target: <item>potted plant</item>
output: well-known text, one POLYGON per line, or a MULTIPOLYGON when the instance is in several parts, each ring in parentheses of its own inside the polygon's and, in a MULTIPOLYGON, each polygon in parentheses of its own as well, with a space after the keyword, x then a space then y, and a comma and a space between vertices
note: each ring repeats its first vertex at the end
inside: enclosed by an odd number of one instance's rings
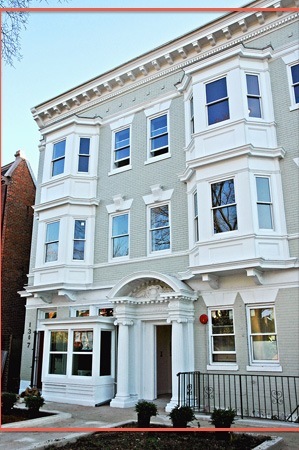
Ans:
POLYGON ((30 418, 31 417, 36 417, 38 414, 40 407, 42 407, 43 406, 45 402, 43 397, 39 395, 29 395, 24 397, 25 404, 28 409, 30 418))
POLYGON ((3 414, 9 414, 14 405, 17 400, 18 397, 17 394, 8 392, 3 392, 1 395, 1 402, 3 414))
POLYGON ((236 416, 236 412, 235 410, 231 408, 227 409, 223 409, 219 408, 219 409, 215 408, 212 413, 211 416, 211 422, 215 427, 216 428, 230 428, 232 423, 234 423, 234 420, 236 416))
POLYGON ((185 428, 187 427, 187 423, 195 419, 196 418, 192 409, 190 406, 180 406, 176 405, 171 411, 169 415, 170 418, 172 422, 174 428, 185 428))
POLYGON ((143 400, 139 400, 136 404, 135 406, 135 410, 137 413, 138 428, 149 428, 150 424, 150 420, 151 416, 156 416, 157 414, 157 407, 154 403, 143 400))

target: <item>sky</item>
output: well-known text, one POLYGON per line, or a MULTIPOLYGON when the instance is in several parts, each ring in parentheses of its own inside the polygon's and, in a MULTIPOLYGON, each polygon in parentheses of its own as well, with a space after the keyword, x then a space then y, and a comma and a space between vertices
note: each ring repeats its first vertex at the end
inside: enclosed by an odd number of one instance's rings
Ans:
MULTIPOLYGON (((36 177, 37 174, 39 154, 38 147, 41 135, 31 113, 31 108, 95 77, 165 43, 199 27, 225 13, 206 12, 178 13, 170 12, 136 13, 122 12, 79 12, 31 12, 26 29, 21 32, 21 52, 23 56, 21 61, 14 60, 14 67, 2 64, 2 96, 1 107, 2 111, 1 134, 1 167, 15 160, 14 155, 19 149, 28 160, 36 177)), ((193 8, 241 7, 249 3, 244 0, 119 0, 69 0, 65 1, 52 0, 44 1, 34 0, 31 6, 52 8, 101 7, 115 8, 120 7, 193 8)))

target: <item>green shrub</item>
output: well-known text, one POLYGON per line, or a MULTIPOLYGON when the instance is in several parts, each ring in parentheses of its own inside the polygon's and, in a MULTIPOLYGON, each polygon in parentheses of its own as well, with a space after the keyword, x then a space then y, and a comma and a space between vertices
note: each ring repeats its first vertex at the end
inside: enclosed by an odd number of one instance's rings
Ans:
POLYGON ((212 413, 211 416, 211 423, 217 428, 229 428, 234 421, 234 420, 236 416, 236 412, 235 410, 231 408, 227 409, 223 409, 219 408, 219 409, 215 408, 212 413))
POLYGON ((31 415, 35 415, 44 404, 45 402, 43 397, 39 395, 29 395, 24 397, 25 404, 31 414, 31 415))
POLYGON ((135 404, 135 410, 137 413, 138 428, 148 428, 150 425, 150 417, 152 416, 156 416, 157 414, 157 407, 154 403, 143 400, 139 400, 137 404, 135 404))
POLYGON ((4 414, 8 414, 13 407, 18 397, 16 393, 3 392, 1 395, 1 400, 2 410, 4 414))
POLYGON ((176 405, 171 411, 169 415, 173 425, 173 427, 178 428, 185 428, 187 427, 187 423, 195 419, 196 418, 194 414, 193 409, 189 406, 180 406, 176 405))

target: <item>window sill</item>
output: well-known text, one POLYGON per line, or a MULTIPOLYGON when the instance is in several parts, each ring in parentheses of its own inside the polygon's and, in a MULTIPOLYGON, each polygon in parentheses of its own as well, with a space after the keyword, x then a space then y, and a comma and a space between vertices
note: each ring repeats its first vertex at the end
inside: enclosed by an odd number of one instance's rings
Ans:
POLYGON ((233 363, 229 364, 228 364, 222 363, 224 364, 215 364, 207 365, 207 370, 216 371, 237 371, 239 370, 239 366, 238 365, 233 363))
POLYGON ((157 257, 166 255, 170 255, 171 254, 171 250, 169 249, 165 250, 159 250, 148 253, 148 255, 147 256, 151 258, 152 257, 157 257))
POLYGON ((257 366, 252 365, 250 366, 246 366, 246 370, 249 372, 282 372, 282 367, 279 365, 255 365, 257 366))
POLYGON ((146 165, 159 161, 170 158, 171 156, 171 154, 169 153, 161 155, 160 156, 152 157, 148 159, 144 162, 144 165, 146 165))
POLYGON ((294 104, 290 106, 289 109, 291 111, 298 110, 299 108, 299 104, 294 104))
POLYGON ((127 171, 132 169, 132 165, 130 163, 129 165, 118 168, 112 169, 109 173, 108 171, 108 176, 114 175, 120 173, 127 171))

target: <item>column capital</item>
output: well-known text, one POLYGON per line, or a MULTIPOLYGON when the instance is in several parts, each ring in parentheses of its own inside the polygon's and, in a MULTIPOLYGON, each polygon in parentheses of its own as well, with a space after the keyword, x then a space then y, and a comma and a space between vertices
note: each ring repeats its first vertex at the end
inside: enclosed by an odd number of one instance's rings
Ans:
POLYGON ((135 323, 134 322, 133 320, 123 319, 118 319, 114 321, 114 324, 115 326, 120 325, 127 326, 131 326, 135 323))

